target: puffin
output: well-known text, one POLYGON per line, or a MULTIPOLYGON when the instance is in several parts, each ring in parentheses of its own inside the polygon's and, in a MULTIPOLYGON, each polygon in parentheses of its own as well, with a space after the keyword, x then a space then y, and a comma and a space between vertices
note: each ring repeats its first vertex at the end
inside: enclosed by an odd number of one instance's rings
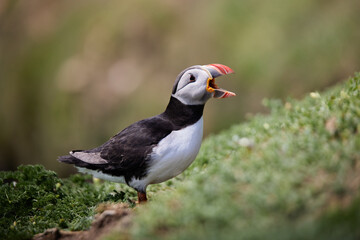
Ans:
POLYGON ((220 64, 208 64, 188 67, 178 75, 173 86, 170 100, 164 112, 160 114, 134 123, 124 129, 100 146, 89 150, 71 150, 68 155, 58 157, 58 161, 69 164, 73 164, 81 173, 90 174, 97 178, 119 183, 124 183, 137 191, 138 203, 147 202, 146 189, 149 184, 157 184, 168 180, 182 173, 195 159, 201 146, 203 135, 203 112, 205 103, 211 98, 228 98, 237 94, 216 86, 215 78, 235 72, 230 67, 220 64))

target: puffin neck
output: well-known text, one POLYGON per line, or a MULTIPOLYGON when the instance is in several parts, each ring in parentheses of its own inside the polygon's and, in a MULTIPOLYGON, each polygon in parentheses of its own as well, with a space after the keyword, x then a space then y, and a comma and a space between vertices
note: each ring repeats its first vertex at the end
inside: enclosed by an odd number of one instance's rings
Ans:
POLYGON ((169 103, 165 111, 162 115, 169 120, 176 126, 181 128, 195 123, 202 117, 203 113, 204 105, 187 105, 183 103, 175 97, 171 96, 169 103))

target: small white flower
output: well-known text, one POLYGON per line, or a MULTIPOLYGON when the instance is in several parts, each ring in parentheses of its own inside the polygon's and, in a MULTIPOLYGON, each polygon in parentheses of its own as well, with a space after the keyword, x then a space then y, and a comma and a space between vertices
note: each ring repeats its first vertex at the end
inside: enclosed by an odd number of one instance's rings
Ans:
POLYGON ((268 130, 270 127, 271 126, 267 123, 264 123, 263 125, 264 129, 268 130))
POLYGON ((244 137, 243 137, 238 140, 238 144, 243 147, 253 148, 251 147, 253 147, 255 143, 254 144, 254 140, 244 137))
POLYGON ((319 93, 317 92, 311 92, 310 95, 310 97, 316 99, 321 97, 319 93))
POLYGON ((342 98, 349 98, 349 97, 348 93, 343 90, 340 92, 341 99, 342 98))

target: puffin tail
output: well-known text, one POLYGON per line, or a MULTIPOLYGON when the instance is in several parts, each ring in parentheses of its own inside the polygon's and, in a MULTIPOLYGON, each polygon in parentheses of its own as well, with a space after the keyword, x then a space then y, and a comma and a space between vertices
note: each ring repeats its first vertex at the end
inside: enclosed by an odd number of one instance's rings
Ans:
POLYGON ((63 156, 58 157, 57 161, 58 160, 60 162, 71 164, 74 164, 78 162, 80 160, 70 155, 65 155, 63 156))

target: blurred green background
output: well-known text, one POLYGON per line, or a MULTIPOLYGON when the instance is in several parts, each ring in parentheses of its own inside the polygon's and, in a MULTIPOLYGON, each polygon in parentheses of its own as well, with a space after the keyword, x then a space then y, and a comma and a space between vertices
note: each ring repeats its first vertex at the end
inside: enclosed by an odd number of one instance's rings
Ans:
POLYGON ((280 0, 264 1, 248 0, 200 1, 143 0, 131 1, 101 0, 26 1, 0 0, 0 170, 14 170, 18 165, 40 163, 64 176, 75 171, 72 167, 57 162, 56 158, 72 149, 87 149, 97 146, 128 125, 138 120, 160 113, 166 107, 175 78, 180 71, 189 66, 197 64, 222 63, 234 69, 236 74, 219 79, 218 85, 237 93, 237 97, 223 100, 211 100, 205 109, 205 135, 218 132, 254 113, 262 112, 261 100, 266 97, 276 98, 299 97, 309 91, 321 90, 342 80, 360 70, 360 1, 311 0, 293 1, 280 0))

